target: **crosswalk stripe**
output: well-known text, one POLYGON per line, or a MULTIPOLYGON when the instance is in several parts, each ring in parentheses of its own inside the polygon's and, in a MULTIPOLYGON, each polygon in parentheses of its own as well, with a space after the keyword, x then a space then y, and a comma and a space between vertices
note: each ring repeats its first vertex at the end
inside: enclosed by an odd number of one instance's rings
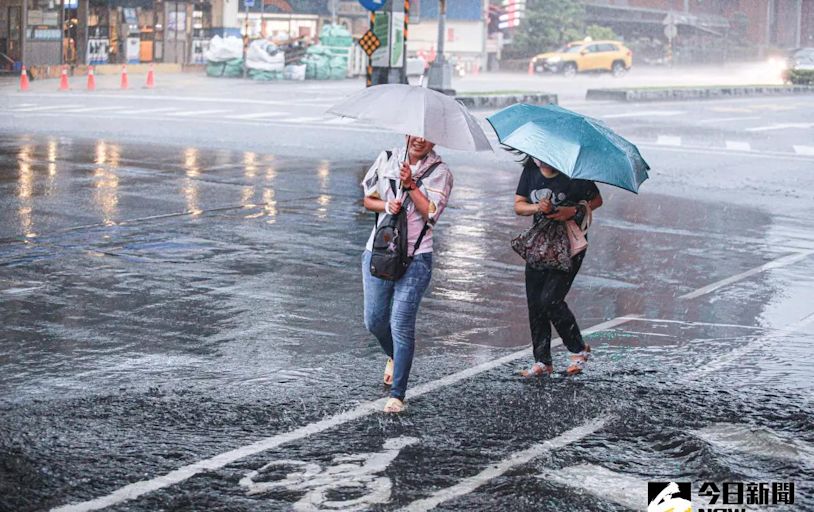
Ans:
POLYGON ((326 118, 319 116, 321 117, 315 117, 311 116, 309 117, 297 117, 282 119, 280 119, 281 122, 301 124, 299 123, 311 123, 321 121, 326 118))
POLYGON ((218 109, 216 110, 204 110, 188 111, 184 111, 172 113, 166 115, 177 117, 190 117, 210 115, 220 113, 230 112, 227 110, 218 109))
POLYGON ((164 108, 142 109, 136 109, 124 110, 117 112, 120 114, 126 114, 124 115, 133 114, 161 113, 171 112, 179 110, 175 107, 162 107, 164 108))
POLYGON ((350 124, 355 122, 356 120, 352 118, 338 117, 337 118, 333 118, 326 121, 326 124, 336 124, 340 125, 345 124, 350 124))
POLYGON ((675 146, 681 146, 681 137, 675 136, 659 135, 656 142, 658 145, 675 146))
POLYGON ((271 117, 277 117, 282 116, 287 114, 283 112, 274 112, 264 112, 244 114, 224 116, 230 119, 257 119, 271 117))
POLYGON ((747 151, 751 151, 751 147, 748 142, 738 141, 734 141, 726 140, 726 148, 730 150, 747 151))
POLYGON ((814 146, 798 145, 793 146, 795 153, 801 155, 814 156, 814 146))
POLYGON ((63 109, 70 108, 83 108, 83 105, 50 105, 48 106, 43 106, 20 108, 12 109, 11 112, 29 112, 42 111, 63 109))
POLYGON ((104 107, 84 107, 65 109, 61 111, 64 113, 89 113, 106 111, 117 110, 122 108, 119 106, 108 106, 104 107))

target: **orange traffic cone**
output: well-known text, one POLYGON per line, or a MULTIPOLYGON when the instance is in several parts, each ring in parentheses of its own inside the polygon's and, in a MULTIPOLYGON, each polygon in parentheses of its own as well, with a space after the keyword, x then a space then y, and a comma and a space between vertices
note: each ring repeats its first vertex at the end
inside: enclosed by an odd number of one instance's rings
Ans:
POLYGON ((534 75, 534 62, 533 60, 529 62, 528 69, 528 75, 534 75))
POLYGON ((87 82, 87 90, 90 91, 95 91, 96 87, 95 77, 94 72, 94 67, 89 65, 88 69, 87 82))
POLYGON ((155 87, 155 83, 154 68, 153 64, 150 64, 146 79, 146 83, 145 87, 149 89, 151 89, 155 87))
POLYGON ((27 67, 23 66, 22 67, 20 78, 19 88, 21 92, 29 91, 29 80, 26 68, 27 67))
POLYGON ((123 65, 122 68, 121 77, 120 88, 123 89, 128 89, 129 85, 126 66, 127 65, 123 65))
POLYGON ((60 80, 59 89, 61 91, 68 91, 69 89, 68 77, 67 70, 67 66, 63 66, 62 68, 60 80))

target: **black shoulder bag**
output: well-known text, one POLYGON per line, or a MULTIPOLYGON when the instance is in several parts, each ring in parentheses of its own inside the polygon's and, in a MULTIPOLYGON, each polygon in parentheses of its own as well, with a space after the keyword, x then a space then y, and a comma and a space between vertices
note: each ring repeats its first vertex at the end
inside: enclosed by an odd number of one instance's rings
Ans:
MULTIPOLYGON (((377 227, 374 235, 370 271, 372 276, 391 281, 398 281, 406 272, 413 258, 408 255, 408 232, 407 209, 411 199, 408 193, 398 214, 394 215, 387 214, 379 225, 377 216, 377 227)), ((435 162, 416 183, 416 187, 419 187, 423 179, 431 174, 442 162, 435 162)), ((418 249, 429 227, 426 222, 414 246, 413 251, 418 249)), ((390 185, 395 195, 396 189, 395 180, 390 179, 390 185)))

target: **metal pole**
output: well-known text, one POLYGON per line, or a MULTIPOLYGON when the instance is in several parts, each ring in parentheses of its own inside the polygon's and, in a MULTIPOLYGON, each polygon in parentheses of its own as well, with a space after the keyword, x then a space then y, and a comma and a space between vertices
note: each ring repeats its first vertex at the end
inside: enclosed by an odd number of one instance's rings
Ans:
POLYGON ((445 54, 444 56, 445 49, 446 15, 446 0, 440 0, 439 5, 438 37, 437 42, 437 51, 436 62, 442 65, 445 61, 445 54))
POLYGON ((246 59, 247 57, 247 50, 249 38, 249 7, 244 0, 245 12, 244 28, 243 61, 243 76, 245 77, 247 73, 246 59))
POLYGON ((331 17, 332 21, 332 25, 337 25, 337 0, 330 0, 331 17))
POLYGON ((801 38, 802 22, 802 0, 797 0, 796 5, 796 15, 797 21, 796 26, 796 30, 795 47, 798 48, 801 46, 801 42, 802 36, 801 38))

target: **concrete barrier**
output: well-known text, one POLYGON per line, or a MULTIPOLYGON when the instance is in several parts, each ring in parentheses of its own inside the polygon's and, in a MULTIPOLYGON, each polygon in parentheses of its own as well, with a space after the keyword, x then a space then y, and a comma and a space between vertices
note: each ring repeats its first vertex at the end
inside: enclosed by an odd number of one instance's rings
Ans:
POLYGON ((523 103, 540 105, 549 104, 558 104, 558 98, 556 94, 542 93, 518 93, 516 94, 497 94, 489 95, 465 94, 456 96, 456 99, 470 109, 490 109, 501 108, 518 103, 523 103))
POLYGON ((768 85, 762 86, 749 86, 691 87, 649 89, 645 88, 617 89, 589 89, 586 94, 586 100, 605 100, 625 102, 673 101, 680 101, 704 99, 718 99, 739 97, 760 96, 794 95, 799 94, 814 94, 814 86, 794 86, 768 85))

